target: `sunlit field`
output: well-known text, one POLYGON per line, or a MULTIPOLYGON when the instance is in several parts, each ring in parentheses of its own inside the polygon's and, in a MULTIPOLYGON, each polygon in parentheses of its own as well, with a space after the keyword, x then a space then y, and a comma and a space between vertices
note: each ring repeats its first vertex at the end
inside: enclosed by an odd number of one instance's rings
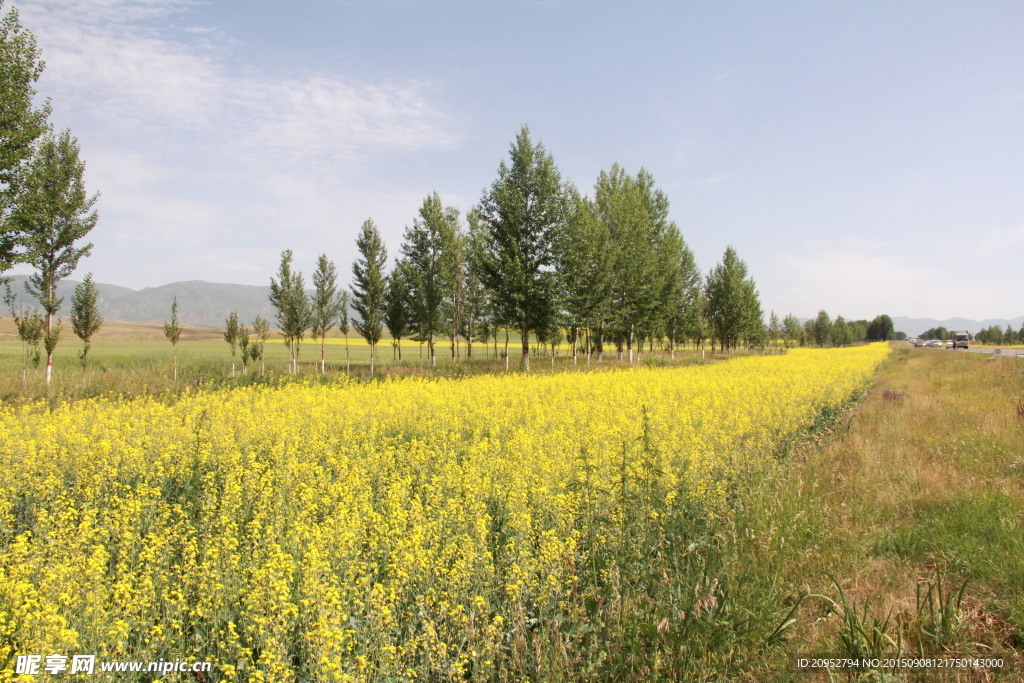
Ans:
MULTIPOLYGON (((737 485, 758 475, 794 437, 862 391, 890 349, 879 344, 838 350, 803 350, 686 368, 643 367, 600 373, 482 375, 458 380, 413 378, 368 382, 300 382, 182 393, 173 397, 107 398, 0 408, 0 560, 1 662, 27 652, 95 653, 102 659, 185 659, 213 661, 215 679, 258 681, 339 680, 589 680, 608 677, 675 678, 718 657, 730 591, 730 578, 720 573, 702 530, 735 513, 737 485)), ((748 622, 764 639, 780 615, 769 611, 748 622)))
MULTIPOLYGON (((177 376, 174 371, 172 346, 164 337, 161 325, 112 322, 103 326, 89 353, 87 369, 84 373, 79 356, 83 344, 66 330, 55 351, 52 386, 45 385, 45 354, 41 352, 38 364, 28 359, 10 318, 0 318, 0 402, 20 402, 48 396, 55 401, 107 395, 171 395, 192 388, 274 382, 290 379, 289 351, 278 332, 272 332, 264 348, 264 358, 258 362, 244 362, 240 348, 236 348, 234 370, 230 346, 223 339, 223 329, 183 325, 181 341, 176 345, 177 376)), ((473 342, 471 357, 463 339, 458 342, 454 356, 448 339, 436 339, 434 364, 425 342, 402 339, 399 351, 387 337, 378 344, 375 375, 433 374, 452 376, 520 369, 522 347, 518 333, 510 332, 508 344, 509 362, 505 362, 505 336, 502 330, 498 344, 473 342)), ((580 368, 607 369, 632 366, 637 364, 682 365, 725 357, 689 344, 669 353, 656 344, 651 354, 646 348, 629 360, 627 353, 618 361, 613 344, 606 345, 602 362, 590 364, 580 349, 574 363, 570 344, 559 344, 552 355, 550 347, 540 348, 533 339, 531 364, 537 372, 558 372, 580 368)), ((358 378, 369 378, 370 348, 362 337, 350 333, 347 340, 336 330, 330 331, 323 349, 325 379, 332 380, 343 374, 358 378)), ((299 346, 299 376, 321 375, 321 343, 306 337, 299 346)))

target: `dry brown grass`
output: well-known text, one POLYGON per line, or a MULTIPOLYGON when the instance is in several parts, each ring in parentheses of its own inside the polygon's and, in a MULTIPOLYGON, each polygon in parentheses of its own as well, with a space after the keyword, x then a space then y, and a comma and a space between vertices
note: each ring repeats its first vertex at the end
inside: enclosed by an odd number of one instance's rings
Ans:
MULTIPOLYGON (((838 579, 851 606, 870 605, 869 613, 879 618, 893 614, 892 637, 899 631, 907 652, 929 647, 916 632, 918 588, 936 580, 936 570, 943 573, 943 585, 950 591, 968 582, 962 609, 963 631, 955 649, 979 654, 1002 653, 1013 660, 1014 672, 1001 674, 999 680, 1024 680, 1024 543, 1024 464, 1010 466, 1024 454, 1024 422, 1016 414, 1016 404, 1024 394, 1024 364, 1005 359, 992 362, 965 354, 897 351, 880 372, 846 429, 840 428, 823 447, 804 448, 770 486, 769 495, 779 511, 758 518, 749 533, 755 536, 770 524, 779 534, 804 535, 803 546, 781 565, 782 580, 806 592, 839 598, 828 574, 838 579), (798 523, 792 509, 807 513, 798 523)), ((825 599, 808 599, 793 630, 789 653, 838 653, 841 621, 825 599)), ((940 680, 995 680, 996 672, 957 671, 940 680)), ((791 676, 787 664, 762 672, 768 678, 791 676)), ((831 680, 825 674, 801 680, 831 680)), ((767 554, 761 561, 770 567, 772 558, 767 554)))
MULTIPOLYGON (((112 341, 165 341, 163 325, 159 323, 134 323, 108 320, 104 322, 94 339, 112 341)), ((199 341, 218 340, 223 338, 224 328, 182 324, 181 329, 181 340, 186 341, 199 341)), ((11 317, 0 317, 0 340, 18 341, 17 330, 11 317)), ((66 335, 74 339, 69 322, 65 320, 66 335)))

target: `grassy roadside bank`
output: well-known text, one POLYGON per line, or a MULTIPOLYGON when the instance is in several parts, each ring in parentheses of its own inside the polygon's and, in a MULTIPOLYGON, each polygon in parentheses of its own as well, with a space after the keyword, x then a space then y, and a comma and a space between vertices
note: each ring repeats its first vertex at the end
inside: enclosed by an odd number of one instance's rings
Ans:
MULTIPOLYGON (((944 680, 1020 680, 1024 673, 1024 471, 1024 363, 969 354, 924 352, 899 347, 880 370, 865 400, 831 426, 821 443, 796 444, 783 463, 740 494, 743 505, 722 533, 728 544, 727 571, 744 584, 748 608, 794 605, 792 616, 779 621, 782 631, 769 637, 764 649, 745 653, 738 678, 808 680, 808 674, 794 670, 793 657, 800 654, 860 657, 899 652, 911 656, 948 653, 1004 656, 1009 664, 1004 671, 946 671, 944 680)), ((913 679, 911 672, 889 672, 896 680, 913 679)), ((880 671, 862 673, 865 680, 879 680, 880 671)), ((848 680, 846 672, 833 672, 835 680, 848 680)))

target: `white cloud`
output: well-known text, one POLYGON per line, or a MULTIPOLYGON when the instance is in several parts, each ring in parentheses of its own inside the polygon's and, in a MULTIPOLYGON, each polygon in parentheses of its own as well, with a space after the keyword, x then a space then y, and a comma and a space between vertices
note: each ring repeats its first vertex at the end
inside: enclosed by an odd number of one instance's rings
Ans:
POLYGON ((448 118, 435 102, 431 83, 410 80, 373 84, 345 74, 323 72, 285 76, 265 72, 241 58, 243 46, 200 20, 189 0, 39 0, 21 11, 22 23, 37 36, 47 64, 38 90, 53 101, 55 125, 70 125, 82 142, 89 190, 100 190, 100 226, 90 238, 97 244, 86 268, 103 281, 135 287, 160 285, 173 280, 197 279, 262 283, 276 268, 281 249, 294 248, 299 268, 309 272, 318 253, 327 253, 345 270, 354 249, 355 232, 366 216, 373 216, 390 244, 398 244, 403 226, 415 215, 423 193, 402 188, 385 191, 365 189, 361 171, 382 153, 444 148, 456 142, 448 118))
POLYGON ((170 140, 182 132, 202 136, 205 146, 217 146, 225 155, 241 151, 251 159, 276 164, 328 159, 345 159, 380 148, 415 149, 443 147, 454 142, 445 117, 430 99, 430 84, 418 82, 372 84, 333 73, 292 80, 258 73, 234 59, 231 40, 208 27, 178 26, 170 19, 185 19, 196 3, 179 0, 43 0, 23 13, 23 23, 38 36, 47 64, 40 88, 53 97, 56 107, 81 110, 126 136, 141 133, 170 140))
POLYGON ((196 0, 36 0, 31 4, 20 10, 24 16, 34 15, 40 12, 60 13, 80 24, 131 24, 144 21, 165 18, 197 4, 196 0))
POLYGON ((782 302, 784 310, 803 316, 811 316, 824 307, 832 316, 841 315, 849 319, 864 318, 869 319, 879 314, 923 316, 947 318, 978 310, 978 302, 984 302, 990 291, 987 287, 962 278, 954 279, 940 269, 918 262, 911 257, 889 254, 886 243, 850 237, 828 244, 808 244, 800 251, 779 254, 775 263, 775 273, 765 281, 780 283, 771 294, 770 301, 782 302))
POLYGON ((429 103, 424 95, 426 84, 412 83, 390 88, 372 85, 354 85, 332 78, 317 76, 309 79, 268 83, 252 81, 237 84, 234 97, 235 120, 248 121, 241 126, 241 147, 257 159, 280 159, 294 162, 302 159, 349 158, 364 149, 385 147, 407 149, 450 145, 454 138, 440 126, 444 119, 429 103))

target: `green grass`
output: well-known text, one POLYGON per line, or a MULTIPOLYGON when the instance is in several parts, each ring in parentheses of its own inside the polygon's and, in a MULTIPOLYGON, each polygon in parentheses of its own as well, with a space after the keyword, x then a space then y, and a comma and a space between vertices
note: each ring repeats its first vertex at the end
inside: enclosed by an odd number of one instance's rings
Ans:
MULTIPOLYGON (((98 339, 92 343, 87 373, 83 373, 78 355, 83 345, 66 331, 55 352, 50 396, 56 400, 113 394, 126 395, 164 395, 195 387, 283 381, 290 377, 288 348, 277 337, 266 344, 264 366, 250 364, 244 371, 239 350, 232 376, 230 347, 213 331, 197 328, 191 331, 193 339, 180 341, 177 346, 178 376, 174 378, 171 343, 163 339, 98 339)), ((457 359, 452 360, 450 344, 446 341, 435 342, 436 365, 431 366, 426 344, 403 340, 401 360, 388 339, 378 345, 375 375, 404 375, 424 373, 450 377, 489 372, 520 371, 521 349, 517 336, 510 339, 508 364, 504 359, 504 339, 498 346, 474 344, 471 360, 466 358, 466 345, 460 342, 457 359)), ((0 403, 46 398, 44 355, 36 367, 24 367, 22 343, 9 337, 0 340, 0 403)), ((362 339, 352 334, 348 345, 334 332, 325 346, 326 380, 343 373, 369 378, 370 349, 362 339)), ((532 372, 557 372, 588 369, 598 370, 629 366, 628 360, 617 361, 613 349, 606 350, 603 361, 589 363, 581 353, 574 364, 570 350, 558 349, 553 359, 548 351, 536 349, 531 358, 532 372)), ((678 365, 717 360, 727 357, 691 349, 677 350, 674 360, 665 351, 645 352, 633 363, 678 365)), ((299 346, 299 376, 319 376, 321 352, 319 340, 306 340, 299 346)), ((113 336, 153 335, 153 331, 140 326, 122 326, 113 336)))
MULTIPOLYGON (((969 354, 936 354, 899 349, 884 365, 866 399, 822 434, 789 451, 788 459, 745 492, 740 513, 725 528, 731 572, 744 575, 753 596, 749 610, 769 609, 782 624, 787 606, 800 602, 787 633, 790 642, 766 649, 760 663, 750 659, 756 678, 786 678, 794 675, 790 658, 797 653, 844 655, 879 647, 888 652, 1001 654, 1024 672, 1024 464, 1024 422, 1017 415, 1016 404, 1024 392, 1023 366, 1010 359, 992 360, 969 354)), ((948 672, 949 679, 973 680, 974 673, 948 672)), ((909 672, 888 672, 899 680, 909 672)))

